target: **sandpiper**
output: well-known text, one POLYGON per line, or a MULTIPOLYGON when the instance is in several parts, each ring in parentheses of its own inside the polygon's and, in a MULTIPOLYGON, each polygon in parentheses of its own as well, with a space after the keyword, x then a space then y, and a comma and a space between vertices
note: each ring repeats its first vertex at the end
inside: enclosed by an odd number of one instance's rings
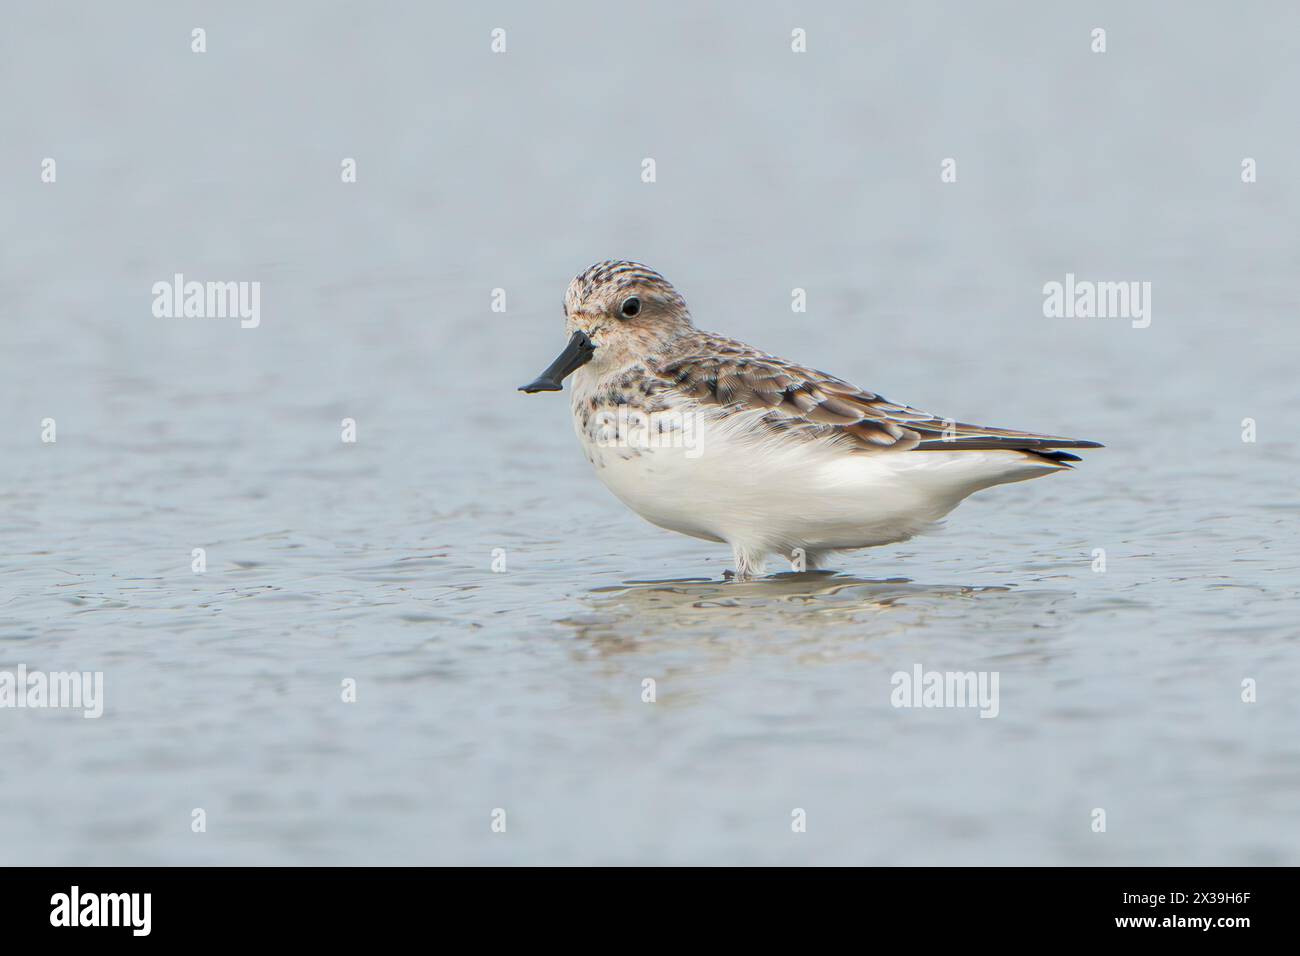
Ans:
POLYGON ((559 357, 523 392, 556 391, 572 373, 571 404, 577 435, 603 483, 629 508, 659 527, 732 546, 736 579, 745 580, 762 571, 766 557, 779 553, 799 568, 817 568, 830 552, 896 543, 930 529, 970 494, 985 488, 1067 470, 1079 457, 1059 449, 1100 447, 1100 443, 961 423, 889 401, 835 377, 694 327, 684 299, 662 275, 634 261, 608 260, 591 266, 572 280, 563 299, 569 343, 559 357))

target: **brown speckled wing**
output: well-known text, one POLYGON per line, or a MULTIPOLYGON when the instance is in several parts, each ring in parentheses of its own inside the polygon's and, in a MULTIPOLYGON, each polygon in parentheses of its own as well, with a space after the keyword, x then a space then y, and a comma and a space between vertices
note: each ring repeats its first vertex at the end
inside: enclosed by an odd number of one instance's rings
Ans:
MULTIPOLYGON (((758 418, 765 427, 810 438, 850 444, 859 450, 959 450, 994 449, 1040 451, 1063 448, 1100 447, 1100 443, 955 422, 887 400, 820 371, 809 369, 767 354, 730 339, 702 334, 686 355, 668 356, 651 371, 683 395, 705 404, 742 411, 767 411, 758 418)), ((1074 461, 1074 456, 1059 454, 1053 457, 1074 461)))

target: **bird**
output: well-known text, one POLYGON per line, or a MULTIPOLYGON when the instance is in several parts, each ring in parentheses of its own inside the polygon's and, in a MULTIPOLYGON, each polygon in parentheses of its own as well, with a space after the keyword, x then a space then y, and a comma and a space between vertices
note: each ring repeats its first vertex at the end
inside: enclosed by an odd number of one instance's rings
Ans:
POLYGON ((569 283, 563 299, 567 345, 545 372, 519 390, 529 394, 560 390, 571 375, 570 403, 575 431, 601 482, 631 510, 654 525, 700 539, 730 545, 735 568, 726 577, 745 582, 765 572, 767 559, 779 554, 797 570, 821 569, 839 552, 902 542, 933 529, 965 498, 982 489, 1069 470, 1081 458, 1065 450, 1103 447, 1099 442, 967 424, 896 403, 832 375, 768 353, 737 340, 696 328, 684 297, 660 273, 634 260, 603 260, 582 271, 569 283))

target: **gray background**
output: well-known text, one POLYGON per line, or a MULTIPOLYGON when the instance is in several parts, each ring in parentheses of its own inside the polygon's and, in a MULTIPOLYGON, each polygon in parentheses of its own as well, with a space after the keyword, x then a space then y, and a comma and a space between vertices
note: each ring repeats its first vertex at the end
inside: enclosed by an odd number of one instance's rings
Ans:
POLYGON ((0 668, 103 670, 106 714, 0 710, 0 863, 830 862, 837 863, 1300 863, 1296 499, 1299 13, 1288 3, 542 5, 69 3, 5 4, 0 41, 0 452, 0 668), (727 550, 648 527, 600 488, 573 439, 565 398, 515 393, 562 345, 561 293, 572 274, 603 257, 635 257, 664 272, 690 301, 697 321, 941 415, 1106 441, 1076 473, 990 491, 965 503, 939 535, 843 558, 841 576, 719 585, 727 550), (891 709, 889 675, 913 667, 1001 672, 1001 715, 891 709), (1041 288, 1065 275, 1153 282, 1153 322, 1043 318, 1041 288), (262 323, 153 317, 151 285, 173 275, 262 282, 262 323), (489 53, 489 30, 508 29, 508 54, 489 53), (340 418, 358 419, 358 444, 339 442, 340 418), (339 182, 341 158, 358 159, 359 183, 339 182), (1259 183, 1240 183, 1242 157, 1258 159, 1259 183), (958 183, 940 184, 939 161, 957 158, 958 183), (39 442, 42 418, 58 420, 58 444, 39 442), (190 53, 192 27, 207 28, 208 53, 190 53), (508 809, 508 833, 489 832, 493 807, 508 809), (1090 52, 1092 27, 1108 29, 1108 53, 1090 52), (190 573, 193 547, 208 549, 208 573, 190 573), (492 288, 508 289, 508 313, 489 311, 492 288), (808 313, 790 313, 794 286, 808 289, 808 313), (808 53, 789 52, 794 26, 808 30, 808 53), (658 183, 640 182, 642 157, 658 160, 658 183), (1258 680, 1259 703, 1239 701, 1244 677, 1258 680), (643 678, 658 680, 658 704, 640 702, 643 678), (38 179, 45 156, 58 160, 57 184, 38 179), (793 807, 808 811, 808 833, 790 832, 793 807), (1242 418, 1258 420, 1259 442, 1241 442, 1242 418), (339 702, 346 677, 359 681, 358 703, 339 702), (1090 831, 1092 808, 1107 809, 1107 833, 1090 831), (207 833, 189 831, 194 807, 208 811, 207 833), (508 573, 490 573, 496 547, 507 548, 508 573), (1092 549, 1107 549, 1108 571, 1091 571, 1092 549))

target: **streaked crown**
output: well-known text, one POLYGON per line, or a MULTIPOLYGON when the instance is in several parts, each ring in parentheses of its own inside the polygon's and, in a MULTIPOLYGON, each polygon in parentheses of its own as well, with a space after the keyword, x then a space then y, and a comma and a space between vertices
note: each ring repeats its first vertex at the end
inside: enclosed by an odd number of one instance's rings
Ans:
POLYGON ((603 311, 633 295, 662 310, 684 316, 687 311, 685 300, 660 273, 641 263, 628 260, 606 260, 594 264, 575 277, 568 286, 564 300, 566 314, 579 311, 596 312, 603 311))

